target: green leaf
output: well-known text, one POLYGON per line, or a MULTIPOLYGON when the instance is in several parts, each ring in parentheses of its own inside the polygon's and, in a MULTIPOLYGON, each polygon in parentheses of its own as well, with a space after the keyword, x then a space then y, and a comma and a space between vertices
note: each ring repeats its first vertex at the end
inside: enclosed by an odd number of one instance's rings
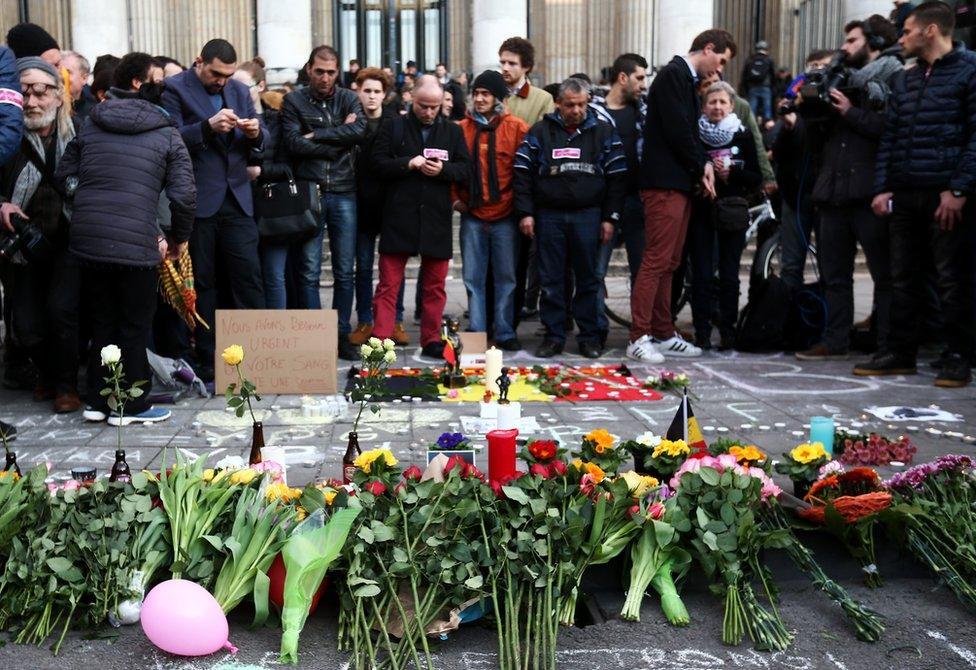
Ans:
POLYGON ((372 530, 366 526, 362 526, 357 533, 357 537, 358 537, 368 544, 373 544, 375 540, 375 536, 372 530))
POLYGON ((728 526, 732 526, 736 519, 736 515, 732 505, 728 502, 722 505, 720 512, 721 520, 728 526))
POLYGON ((49 559, 45 562, 51 570, 59 576, 63 577, 70 569, 74 567, 72 562, 66 558, 58 556, 49 559))
POLYGON ((705 484, 709 486, 718 486, 720 479, 720 475, 717 470, 709 467, 704 467, 699 470, 698 475, 705 484))
POLYGON ((703 534, 702 539, 703 543, 710 549, 713 551, 718 551, 719 549, 717 543, 717 536, 710 531, 707 531, 703 534))
POLYGON ((363 598, 374 597, 380 594, 381 590, 379 586, 375 584, 367 584, 353 591, 353 596, 363 598))
POLYGON ((464 585, 470 589, 480 589, 483 585, 483 578, 480 574, 469 578, 465 580, 464 585))
POLYGON ((502 491, 507 498, 514 502, 521 504, 529 504, 529 499, 525 492, 521 488, 513 486, 502 486, 502 491))

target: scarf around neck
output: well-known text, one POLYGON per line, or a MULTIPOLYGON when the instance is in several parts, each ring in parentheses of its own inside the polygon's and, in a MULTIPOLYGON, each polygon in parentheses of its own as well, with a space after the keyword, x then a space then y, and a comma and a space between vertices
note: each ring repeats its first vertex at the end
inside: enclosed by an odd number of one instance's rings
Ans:
POLYGON ((730 143, 734 135, 744 129, 741 121, 735 113, 731 113, 717 123, 713 123, 703 114, 699 120, 699 132, 702 142, 711 147, 721 147, 730 143))
POLYGON ((502 115, 496 104, 495 115, 489 120, 472 110, 472 117, 475 122, 475 133, 471 152, 475 154, 473 166, 470 192, 472 203, 475 207, 490 203, 497 202, 500 198, 500 188, 498 178, 496 154, 496 130, 502 119, 502 115), (487 160, 488 172, 488 197, 486 200, 482 185, 482 167, 480 157, 480 139, 483 132, 488 134, 487 160))

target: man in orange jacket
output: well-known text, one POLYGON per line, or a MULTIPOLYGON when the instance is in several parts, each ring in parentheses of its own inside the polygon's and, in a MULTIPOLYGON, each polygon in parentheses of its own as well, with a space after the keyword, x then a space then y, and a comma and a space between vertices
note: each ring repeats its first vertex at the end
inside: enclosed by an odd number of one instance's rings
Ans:
POLYGON ((469 182, 456 188, 455 208, 462 213, 460 236, 464 282, 469 298, 469 330, 477 332, 487 331, 486 285, 489 266, 491 270, 494 292, 494 339, 497 347, 510 351, 518 351, 521 347, 514 329, 514 299, 519 238, 517 222, 514 217, 514 157, 528 129, 527 123, 506 111, 504 104, 508 89, 500 73, 487 69, 473 81, 472 108, 459 123, 472 158, 472 167, 469 182))

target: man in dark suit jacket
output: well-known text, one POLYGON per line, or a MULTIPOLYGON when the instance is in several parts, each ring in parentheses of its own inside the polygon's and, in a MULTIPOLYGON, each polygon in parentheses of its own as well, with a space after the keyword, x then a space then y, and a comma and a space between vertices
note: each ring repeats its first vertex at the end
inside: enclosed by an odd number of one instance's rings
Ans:
POLYGON ((439 114, 444 90, 431 74, 418 78, 410 111, 381 127, 374 144, 371 162, 373 173, 386 183, 386 197, 380 236, 379 282, 374 295, 374 336, 382 339, 392 337, 395 325, 395 309, 406 263, 410 256, 420 255, 423 287, 421 329, 422 354, 431 358, 440 358, 444 349, 438 331, 446 302, 445 283, 449 261, 452 256, 452 184, 467 184, 470 162, 469 153, 460 127, 439 114))
POLYGON ((671 276, 680 264, 691 208, 691 192, 700 184, 709 197, 715 197, 713 167, 707 160, 699 135, 698 124, 701 113, 695 82, 716 73, 721 73, 726 63, 735 55, 736 46, 731 35, 722 29, 709 29, 696 37, 687 56, 677 56, 656 75, 648 94, 639 187, 645 217, 645 247, 631 298, 632 324, 627 356, 643 362, 661 363, 664 356, 683 357, 701 356, 701 349, 687 342, 675 332, 671 311, 671 276))
MULTIPOLYGON (((231 77, 236 69, 237 55, 233 46, 225 40, 215 39, 205 44, 192 68, 167 79, 162 103, 179 129, 193 161, 197 191, 196 217, 190 243, 190 253, 194 265, 198 311, 209 324, 213 325, 217 303, 217 271, 218 257, 226 283, 220 292, 228 301, 227 306, 236 309, 263 309, 265 305, 258 253, 258 232, 253 216, 252 193, 246 168, 250 159, 259 163, 268 136, 256 113, 247 88, 231 77)), ((213 375, 215 342, 214 331, 197 327, 196 346, 200 377, 208 381, 213 375)))

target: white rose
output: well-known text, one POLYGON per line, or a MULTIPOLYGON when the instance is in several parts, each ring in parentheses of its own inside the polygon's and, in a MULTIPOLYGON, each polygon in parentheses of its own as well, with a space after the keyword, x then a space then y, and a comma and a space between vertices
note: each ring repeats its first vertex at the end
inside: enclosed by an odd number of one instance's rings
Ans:
POLYGON ((101 349, 101 362, 103 366, 110 366, 118 364, 121 359, 121 351, 119 347, 113 344, 109 344, 101 349))
POLYGON ((366 359, 371 355, 373 350, 372 347, 367 344, 363 344, 360 348, 360 352, 361 358, 366 359))
POLYGON ((655 447, 659 445, 662 439, 660 436, 656 436, 653 432, 647 431, 636 438, 636 442, 649 447, 655 447))
POLYGON ((384 355, 384 361, 389 364, 395 363, 396 359, 396 355, 395 351, 387 351, 384 355))
POLYGON ((382 341, 383 348, 387 351, 393 351, 395 347, 395 343, 391 338, 387 338, 382 341))
POLYGON ((375 337, 370 337, 368 341, 369 346, 373 349, 378 349, 382 348, 382 342, 379 338, 375 337))

